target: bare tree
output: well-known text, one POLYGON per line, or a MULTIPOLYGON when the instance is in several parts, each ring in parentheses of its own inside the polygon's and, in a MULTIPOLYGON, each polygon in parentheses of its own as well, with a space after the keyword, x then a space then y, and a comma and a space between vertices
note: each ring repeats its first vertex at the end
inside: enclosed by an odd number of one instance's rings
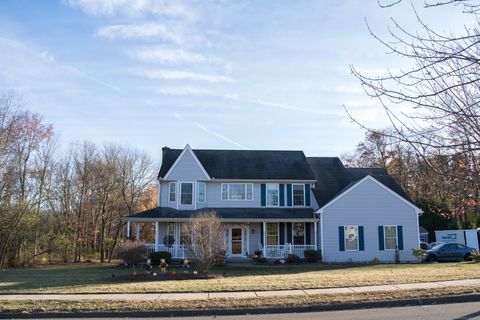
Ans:
POLYGON ((190 236, 184 236, 184 240, 187 244, 189 248, 189 252, 194 264, 197 266, 200 272, 207 272, 216 264, 222 261, 225 253, 224 242, 224 226, 214 211, 206 212, 201 212, 182 225, 182 234, 190 236))

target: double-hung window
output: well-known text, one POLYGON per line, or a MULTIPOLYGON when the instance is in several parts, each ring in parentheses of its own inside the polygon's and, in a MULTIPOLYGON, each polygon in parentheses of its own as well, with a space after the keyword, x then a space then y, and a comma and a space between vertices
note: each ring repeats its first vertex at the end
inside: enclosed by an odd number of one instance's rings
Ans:
POLYGON ((193 202, 193 183, 186 183, 182 182, 181 185, 181 202, 179 202, 183 205, 191 205, 193 202))
POLYGON ((293 183, 292 188, 293 206, 305 206, 305 186, 302 184, 294 184, 293 183))
POLYGON ((358 251, 359 249, 359 241, 358 230, 358 226, 345 226, 344 228, 344 232, 345 250, 348 251, 358 251))
POLYGON ((278 245, 279 243, 279 224, 277 223, 266 223, 266 244, 269 245, 278 245))
POLYGON ((301 222, 296 222, 292 223, 292 228, 293 244, 296 245, 305 245, 305 223, 301 222))
POLYGON ((397 226, 384 226, 384 236, 385 250, 395 250, 397 247, 397 226))
POLYGON ((170 182, 169 185, 169 202, 176 202, 176 182, 170 182))
POLYGON ((226 183, 221 185, 222 200, 253 200, 253 184, 249 183, 226 183))
POLYGON ((279 184, 267 184, 266 187, 266 205, 269 206, 279 206, 279 184))
POLYGON ((201 203, 205 203, 206 201, 206 183, 204 182, 198 182, 197 189, 197 202, 201 203))

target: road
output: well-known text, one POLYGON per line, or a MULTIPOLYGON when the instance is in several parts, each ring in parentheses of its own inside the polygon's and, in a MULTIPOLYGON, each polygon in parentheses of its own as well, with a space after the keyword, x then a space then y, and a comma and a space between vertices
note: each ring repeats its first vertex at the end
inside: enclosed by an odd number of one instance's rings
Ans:
MULTIPOLYGON (((419 306, 391 308, 368 309, 343 311, 322 312, 274 314, 252 315, 224 316, 215 316, 193 317, 177 318, 175 319, 190 320, 194 319, 207 320, 211 319, 220 320, 240 320, 244 319, 261 320, 289 320, 296 319, 317 320, 321 319, 338 320, 348 320, 352 319, 365 320, 375 320, 379 319, 398 320, 412 319, 433 320, 467 320, 480 319, 480 302, 472 302, 470 303, 444 304, 439 305, 419 306)), ((151 319, 173 319, 171 318, 148 318, 151 319)), ((103 320, 109 319, 114 320, 116 318, 100 318, 103 320)), ((117 318, 120 320, 125 318, 117 318)))

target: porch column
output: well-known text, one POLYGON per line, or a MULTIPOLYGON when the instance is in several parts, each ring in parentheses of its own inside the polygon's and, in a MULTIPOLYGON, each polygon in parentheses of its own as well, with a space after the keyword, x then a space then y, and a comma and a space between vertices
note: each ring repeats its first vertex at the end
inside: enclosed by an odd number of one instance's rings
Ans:
POLYGON ((267 244, 266 233, 266 222, 263 222, 263 244, 264 242, 263 249, 263 257, 267 258, 266 257, 266 248, 267 244))
POLYGON ((155 223, 155 250, 154 250, 155 252, 159 251, 159 223, 157 220, 155 223))
POLYGON ((139 237, 140 229, 140 224, 138 223, 136 223, 136 240, 139 241, 140 235, 139 237))
POLYGON ((131 222, 129 221, 127 221, 127 229, 126 238, 129 239, 130 239, 131 235, 131 222))
POLYGON ((317 240, 318 236, 317 231, 317 223, 315 220, 314 225, 314 242, 315 250, 319 249, 317 247, 317 240))

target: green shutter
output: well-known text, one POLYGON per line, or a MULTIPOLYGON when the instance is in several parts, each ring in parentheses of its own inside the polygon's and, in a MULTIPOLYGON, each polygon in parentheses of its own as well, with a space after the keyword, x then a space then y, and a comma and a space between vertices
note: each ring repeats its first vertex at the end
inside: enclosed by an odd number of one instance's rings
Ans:
POLYGON ((287 222, 287 237, 286 242, 289 243, 293 243, 292 234, 292 224, 291 222, 287 222))
POLYGON ((285 243, 285 229, 284 224, 285 223, 281 222, 279 224, 280 235, 279 233, 280 241, 280 245, 284 245, 285 243))
POLYGON ((292 186, 291 184, 287 184, 287 206, 292 206, 292 186))
POLYGON ((364 251, 365 247, 364 246, 364 227, 362 226, 358 226, 359 240, 359 249, 360 251, 364 251))
POLYGON ((280 206, 285 206, 284 191, 285 191, 284 188, 284 184, 279 184, 279 190, 280 206))
POLYGON ((310 186, 309 184, 305 184, 305 204, 306 206, 310 206, 311 205, 310 198, 310 186))
POLYGON ((382 251, 384 250, 384 230, 383 226, 378 226, 378 234, 379 246, 379 250, 382 251))
POLYGON ((265 244, 264 239, 263 224, 264 223, 260 223, 260 238, 262 246, 266 245, 265 244))
POLYGON ((401 226, 397 226, 397 234, 398 244, 398 248, 399 250, 403 250, 404 249, 403 240, 403 227, 401 226))
POLYGON ((261 184, 261 206, 266 206, 266 184, 261 184))
POLYGON ((344 226, 339 226, 338 231, 339 229, 339 251, 345 251, 345 241, 344 230, 344 226))
POLYGON ((307 222, 305 224, 305 242, 307 245, 311 244, 311 233, 310 224, 311 223, 307 222))

